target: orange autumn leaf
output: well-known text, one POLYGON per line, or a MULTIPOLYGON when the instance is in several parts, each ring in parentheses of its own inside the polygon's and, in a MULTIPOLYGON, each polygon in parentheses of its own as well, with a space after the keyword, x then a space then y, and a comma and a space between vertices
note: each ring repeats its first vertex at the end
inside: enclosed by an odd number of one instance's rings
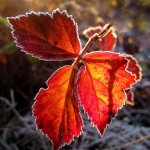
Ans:
MULTIPOLYGON (((96 42, 99 47, 100 50, 107 51, 113 51, 114 48, 116 44, 116 40, 117 36, 115 32, 114 33, 114 28, 112 27, 111 26, 109 30, 108 30, 106 35, 98 40, 96 42)), ((100 32, 104 30, 107 26, 107 24, 103 27, 99 26, 95 27, 90 27, 87 29, 83 31, 83 33, 86 37, 90 38, 91 37, 95 34, 100 34, 100 32)))
POLYGON ((130 73, 126 71, 127 64, 127 60, 122 56, 116 53, 104 52, 94 52, 85 55, 84 60, 85 65, 81 68, 78 86, 78 92, 80 97, 81 105, 82 105, 94 124, 98 129, 101 134, 103 134, 105 129, 106 129, 107 124, 109 124, 111 120, 116 114, 119 108, 120 109, 124 104, 126 99, 126 95, 124 91, 126 89, 131 88, 131 85, 135 83, 135 77, 130 73))
POLYGON ((74 58, 74 63, 70 66, 65 66, 59 69, 48 79, 47 83, 48 89, 40 89, 35 99, 36 100, 33 106, 33 115, 35 116, 37 128, 47 135, 52 142, 54 150, 56 150, 69 143, 73 140, 75 136, 79 136, 81 134, 83 125, 79 109, 79 104, 83 105, 85 110, 91 118, 94 124, 102 134, 111 120, 116 114, 119 108, 121 108, 125 102, 126 98, 125 90, 131 88, 131 85, 140 80, 140 70, 137 69, 137 64, 134 59, 116 53, 106 52, 107 51, 112 51, 116 43, 116 35, 110 24, 103 27, 94 28, 87 32, 89 39, 88 41, 82 50, 77 30, 77 25, 71 16, 68 15, 66 11, 60 11, 56 8, 51 15, 48 13, 37 13, 33 12, 15 17, 9 17, 8 19, 11 26, 13 36, 17 45, 25 52, 30 54, 35 57, 46 60, 65 60, 74 58), (91 46, 95 42, 98 44, 99 48, 104 51, 99 52, 87 53, 91 46))
POLYGON ((75 72, 72 66, 65 66, 54 73, 50 79, 49 78, 47 82, 48 88, 46 89, 40 89, 40 90, 36 97, 36 101, 33 106, 33 113, 36 118, 36 122, 38 129, 42 129, 40 130, 45 133, 51 139, 53 144, 54 150, 58 149, 64 145, 70 143, 74 138, 74 136, 79 136, 82 130, 81 128, 82 126, 82 122, 81 117, 79 111, 79 106, 74 89, 74 84, 75 72))
POLYGON ((51 15, 48 13, 37 13, 33 12, 29 13, 26 13, 26 15, 20 15, 16 17, 9 17, 8 19, 11 26, 13 36, 15 39, 16 44, 25 52, 41 59, 48 60, 64 60, 71 59, 77 57, 80 51, 81 47, 79 37, 78 39, 77 25, 71 16, 68 15, 66 11, 60 12, 58 9, 52 12, 54 13, 51 15))

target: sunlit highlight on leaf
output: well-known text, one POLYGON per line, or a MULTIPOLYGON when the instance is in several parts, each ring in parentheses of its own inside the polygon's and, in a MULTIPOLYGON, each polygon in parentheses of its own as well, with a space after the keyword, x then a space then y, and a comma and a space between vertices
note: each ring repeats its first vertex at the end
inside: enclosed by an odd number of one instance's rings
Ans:
POLYGON ((80 97, 81 104, 83 105, 85 110, 88 114, 95 126, 97 126, 97 127, 101 134, 103 134, 105 129, 106 129, 107 124, 109 124, 111 120, 111 118, 115 116, 119 108, 121 108, 125 102, 126 98, 126 96, 124 90, 130 88, 132 84, 136 82, 134 79, 135 77, 125 70, 127 66, 127 61, 124 57, 114 53, 104 52, 92 52, 94 53, 86 54, 86 55, 84 59, 85 65, 85 67, 82 67, 81 70, 79 80, 78 90, 80 97))
POLYGON ((78 102, 74 92, 74 76, 75 78, 74 70, 72 66, 66 66, 56 71, 52 76, 47 82, 48 88, 46 89, 40 89, 40 90, 36 97, 36 101, 33 106, 33 113, 36 118, 36 122, 38 129, 42 129, 40 130, 45 133, 51 139, 54 146, 54 150, 56 150, 61 147, 65 144, 69 144, 74 138, 74 136, 79 136, 80 132, 81 134, 82 121, 80 116, 78 102))

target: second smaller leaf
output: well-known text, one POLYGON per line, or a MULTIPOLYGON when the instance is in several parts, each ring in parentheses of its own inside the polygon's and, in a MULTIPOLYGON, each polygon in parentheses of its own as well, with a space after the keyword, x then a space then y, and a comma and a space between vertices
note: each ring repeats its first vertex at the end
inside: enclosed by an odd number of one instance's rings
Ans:
MULTIPOLYGON (((114 28, 112 27, 111 26, 109 30, 108 30, 106 35, 100 39, 96 41, 97 44, 100 50, 107 51, 113 51, 114 48, 116 44, 116 40, 117 36, 115 32, 114 33, 114 28)), ((104 27, 99 26, 95 27, 91 27, 83 31, 83 33, 86 37, 90 38, 91 37, 95 34, 101 34, 99 33, 107 27, 107 23, 104 27)))

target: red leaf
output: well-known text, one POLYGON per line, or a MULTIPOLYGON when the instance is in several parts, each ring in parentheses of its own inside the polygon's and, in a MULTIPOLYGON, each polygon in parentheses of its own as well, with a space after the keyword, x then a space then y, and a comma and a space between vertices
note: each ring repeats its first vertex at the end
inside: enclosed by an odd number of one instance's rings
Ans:
POLYGON ((134 75, 135 75, 136 79, 135 77, 136 81, 140 81, 142 76, 141 73, 141 68, 138 63, 136 59, 131 55, 124 55, 126 59, 127 58, 129 61, 129 63, 127 69, 129 71, 134 75))
POLYGON ((37 95, 36 98, 36 102, 34 103, 33 110, 34 115, 36 118, 36 123, 38 128, 43 132, 48 135, 48 136, 52 141, 55 150, 59 149, 61 147, 65 144, 67 144, 71 142, 74 138, 74 136, 79 136, 80 132, 81 132, 82 122, 81 117, 79 111, 78 101, 77 100, 74 91, 74 87, 75 71, 72 66, 65 66, 57 71, 52 76, 47 82, 48 88, 46 89, 41 89, 37 95))
MULTIPOLYGON (((117 36, 115 32, 114 33, 114 29, 115 28, 111 27, 105 36, 101 39, 100 39, 96 42, 100 49, 101 50, 108 51, 112 51, 114 48, 116 44, 116 40, 117 36)), ((106 25, 103 27, 99 26, 95 27, 91 27, 87 29, 83 32, 88 38, 92 37, 93 35, 97 33, 98 34, 104 29, 108 26, 106 25)))
POLYGON ((32 12, 25 15, 21 15, 16 17, 10 17, 8 18, 9 22, 11 25, 13 37, 14 37, 18 46, 22 48, 22 52, 23 51, 41 59, 54 60, 64 60, 74 58, 79 55, 80 49, 81 49, 77 31, 77 25, 71 16, 68 15, 66 11, 61 12, 57 9, 58 10, 53 11, 52 17, 49 13, 38 13, 32 12))
POLYGON ((126 98, 126 94, 125 94, 124 90, 130 88, 132 84, 136 82, 131 74, 125 70, 127 66, 127 60, 122 56, 116 53, 104 52, 95 52, 87 54, 86 53, 84 60, 85 66, 81 68, 80 75, 78 82, 78 91, 81 102, 81 103, 84 107, 86 113, 87 112, 92 121, 96 127, 97 127, 101 134, 103 134, 103 133, 106 128, 107 124, 109 124, 111 120, 112 119, 110 118, 115 116, 119 108, 121 108, 125 102, 126 98))
MULTIPOLYGON (((137 82, 141 80, 142 75, 141 74, 141 68, 138 63, 136 59, 131 55, 124 55, 129 61, 127 69, 129 71, 134 75, 135 75, 135 78, 137 82)), ((134 94, 132 90, 131 89, 126 91, 127 99, 126 103, 133 106, 134 104, 134 94)))
POLYGON ((126 103, 132 106, 134 105, 134 94, 132 90, 133 89, 128 89, 126 92, 127 98, 126 103))

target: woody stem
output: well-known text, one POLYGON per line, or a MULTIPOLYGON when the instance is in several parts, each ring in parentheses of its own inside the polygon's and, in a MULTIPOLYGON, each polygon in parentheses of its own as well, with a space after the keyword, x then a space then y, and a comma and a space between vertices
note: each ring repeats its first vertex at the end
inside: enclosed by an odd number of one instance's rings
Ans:
POLYGON ((73 63, 72 66, 76 67, 74 68, 78 67, 79 62, 81 61, 86 53, 90 48, 93 44, 93 43, 99 39, 103 38, 109 31, 110 27, 111 29, 111 24, 108 24, 107 27, 98 34, 99 33, 94 34, 92 37, 90 37, 88 41, 78 56, 73 63))
POLYGON ((80 53, 78 57, 77 57, 72 65, 75 67, 77 67, 79 63, 83 58, 83 57, 87 52, 93 44, 95 41, 99 39, 99 35, 97 34, 96 34, 90 38, 80 53))

